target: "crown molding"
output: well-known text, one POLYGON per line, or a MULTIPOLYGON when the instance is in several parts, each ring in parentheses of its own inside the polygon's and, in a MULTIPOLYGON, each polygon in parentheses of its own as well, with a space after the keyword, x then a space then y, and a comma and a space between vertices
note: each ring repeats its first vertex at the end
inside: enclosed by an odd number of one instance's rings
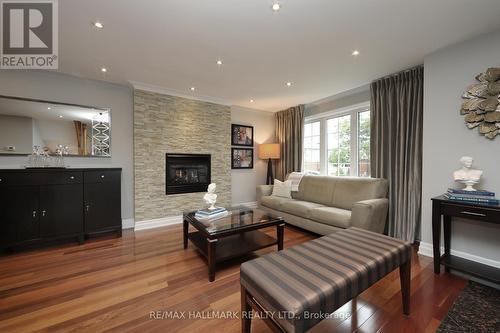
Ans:
POLYGON ((194 100, 229 106, 233 105, 230 101, 223 99, 215 97, 200 95, 191 95, 181 91, 173 89, 168 88, 161 86, 150 84, 134 81, 128 81, 132 86, 136 90, 142 90, 156 93, 178 97, 194 100))

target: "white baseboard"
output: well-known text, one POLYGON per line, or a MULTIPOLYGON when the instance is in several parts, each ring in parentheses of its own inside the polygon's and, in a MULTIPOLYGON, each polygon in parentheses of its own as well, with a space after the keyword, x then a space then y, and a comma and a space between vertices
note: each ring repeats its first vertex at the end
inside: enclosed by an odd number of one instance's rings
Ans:
POLYGON ((134 231, 145 230, 150 229, 167 226, 176 224, 180 224, 183 222, 182 218, 182 214, 177 216, 172 216, 161 218, 136 222, 135 225, 134 231))
POLYGON ((251 208, 257 208, 258 206, 258 202, 256 201, 252 201, 254 202, 248 202, 233 204, 233 206, 243 206, 251 208))
MULTIPOLYGON (((498 261, 487 258, 482 257, 468 253, 451 249, 451 255, 466 259, 480 263, 490 266, 500 268, 500 261, 498 261)), ((424 256, 433 257, 433 246, 429 243, 421 242, 419 246, 419 250, 418 254, 424 256)), ((444 247, 441 247, 441 253, 445 252, 444 251, 444 247)))
POLYGON ((127 219, 122 219, 122 229, 130 229, 134 228, 135 222, 134 223, 134 218, 131 218, 127 219))

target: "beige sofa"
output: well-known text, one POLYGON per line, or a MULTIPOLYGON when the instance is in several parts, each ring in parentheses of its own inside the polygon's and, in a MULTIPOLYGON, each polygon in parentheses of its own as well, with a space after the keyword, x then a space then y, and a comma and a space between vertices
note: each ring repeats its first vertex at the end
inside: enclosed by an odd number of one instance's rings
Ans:
POLYGON ((257 187, 257 199, 259 208, 284 218, 287 223, 322 235, 329 234, 352 226, 383 233, 385 226, 388 208, 387 194, 388 190, 388 183, 386 179, 370 178, 338 177, 319 176, 304 176, 301 181, 297 192, 292 192, 292 199, 275 196, 271 196, 273 185, 261 185, 257 187))

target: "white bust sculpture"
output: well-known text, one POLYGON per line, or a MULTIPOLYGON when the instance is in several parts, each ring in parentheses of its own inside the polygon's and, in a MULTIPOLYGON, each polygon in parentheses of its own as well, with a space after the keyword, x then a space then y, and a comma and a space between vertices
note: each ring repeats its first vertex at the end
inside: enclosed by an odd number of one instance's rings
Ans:
POLYGON ((458 170, 453 173, 454 180, 467 186, 463 190, 470 191, 475 191, 472 185, 479 183, 481 177, 483 172, 482 170, 472 169, 473 158, 468 156, 463 156, 460 160, 461 165, 462 163, 462 168, 458 170))
POLYGON ((216 209, 215 205, 217 198, 217 194, 215 194, 216 186, 216 184, 214 183, 210 183, 212 184, 209 184, 207 192, 204 196, 203 198, 205 201, 209 206, 208 210, 212 210, 216 209))

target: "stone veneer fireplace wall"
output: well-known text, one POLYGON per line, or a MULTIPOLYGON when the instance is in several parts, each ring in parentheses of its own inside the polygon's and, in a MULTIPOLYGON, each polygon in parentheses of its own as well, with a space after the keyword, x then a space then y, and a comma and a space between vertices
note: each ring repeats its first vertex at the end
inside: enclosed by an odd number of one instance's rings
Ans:
POLYGON ((229 106, 194 100, 139 90, 134 90, 134 145, 135 203, 135 221, 137 222, 181 215, 184 209, 197 209, 204 206, 203 193, 195 193, 166 195, 165 190, 165 153, 211 154, 211 181, 217 183, 218 205, 228 207, 231 202, 230 134, 231 122, 231 111, 229 106))

